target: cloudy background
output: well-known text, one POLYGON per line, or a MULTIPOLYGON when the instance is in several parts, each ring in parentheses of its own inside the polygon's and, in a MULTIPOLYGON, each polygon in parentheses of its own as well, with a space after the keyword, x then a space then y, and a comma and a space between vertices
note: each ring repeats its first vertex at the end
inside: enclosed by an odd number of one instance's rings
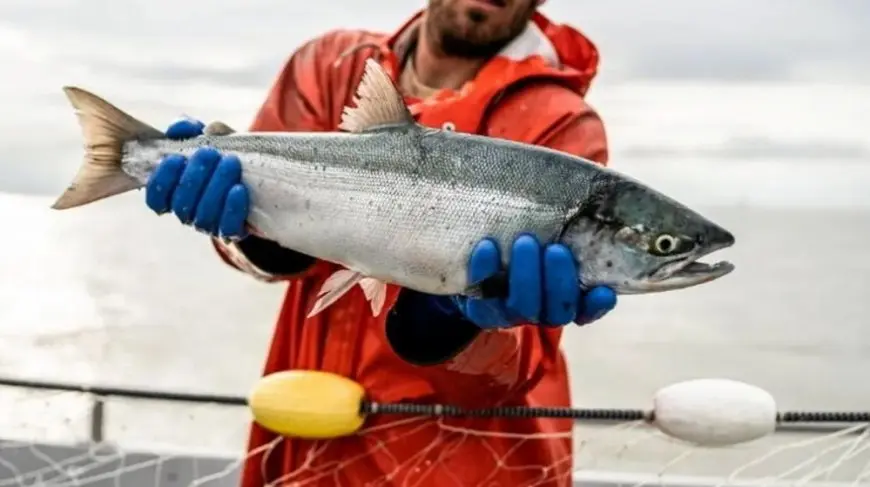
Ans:
MULTIPOLYGON (((738 270, 718 283, 664 295, 626 297, 612 315, 594 326, 567 330, 564 346, 571 364, 575 403, 589 406, 644 407, 657 387, 693 376, 724 376, 750 381, 771 390, 784 408, 866 409, 870 399, 866 378, 870 341, 867 324, 870 259, 865 248, 870 235, 870 2, 864 0, 610 0, 606 1, 548 0, 545 12, 580 28, 598 44, 604 59, 588 99, 604 116, 612 149, 611 166, 641 179, 700 209, 735 232, 738 244, 728 255, 738 270)), ((288 54, 303 41, 333 27, 358 27, 392 32, 420 3, 406 0, 225 0, 210 2, 198 0, 24 0, 0 2, 0 210, 9 233, 0 241, 0 374, 226 393, 243 393, 257 377, 283 287, 258 284, 219 265, 203 237, 169 217, 155 218, 144 207, 140 192, 69 212, 49 212, 48 205, 74 174, 81 155, 78 124, 59 88, 70 83, 92 90, 159 128, 182 114, 246 126, 288 54)), ((244 418, 155 409, 146 417, 138 404, 135 412, 114 411, 109 433, 135 443, 189 443, 236 452, 243 441, 244 418), (236 426, 215 430, 215 421, 236 426)), ((0 418, 0 431, 33 439, 82 430, 83 407, 0 391, 0 410, 19 411, 0 418)))
MULTIPOLYGON (((657 156, 693 156, 692 164, 725 156, 750 160, 766 158, 859 160, 868 157, 866 122, 870 76, 870 28, 870 3, 860 0, 671 1, 664 2, 551 0, 545 10, 555 18, 578 26, 598 44, 603 54, 602 73, 589 96, 609 122, 614 148, 633 160, 657 156)), ((0 62, 5 66, 0 101, 6 115, 0 125, 5 156, 0 163, 0 190, 54 193, 65 184, 77 161, 77 128, 59 87, 67 83, 85 86, 160 126, 183 112, 209 119, 222 118, 245 125, 286 56, 301 42, 330 28, 358 26, 391 32, 419 2, 387 0, 377 2, 257 0, 212 2, 156 0, 127 0, 123 4, 100 0, 34 0, 0 4, 0 62)))

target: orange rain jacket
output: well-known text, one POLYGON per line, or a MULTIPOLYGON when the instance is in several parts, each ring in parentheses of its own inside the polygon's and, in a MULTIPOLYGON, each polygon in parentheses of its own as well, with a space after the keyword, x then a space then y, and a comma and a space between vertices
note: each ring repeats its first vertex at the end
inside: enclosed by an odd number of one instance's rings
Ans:
MULTIPOLYGON (((403 327, 390 326, 390 312, 374 318, 359 286, 317 316, 305 318, 323 281, 338 267, 320 260, 303 269, 267 271, 256 264, 253 253, 268 254, 277 250, 245 240, 238 244, 213 243, 226 262, 262 280, 289 282, 263 374, 289 369, 318 369, 350 377, 363 385, 371 401, 436 403, 478 407, 501 405, 567 406, 570 402, 566 364, 559 349, 560 329, 525 326, 488 332, 456 332, 452 343, 437 345, 431 337, 414 336, 403 327)), ((571 421, 547 419, 401 419, 372 416, 367 422, 365 434, 323 442, 282 438, 253 424, 242 482, 243 487, 271 485, 414 485, 422 487, 471 486, 569 485, 571 468, 571 421)), ((442 90, 426 101, 406 98, 413 116, 423 125, 538 144, 606 163, 607 151, 603 123, 583 99, 598 66, 598 51, 588 39, 570 27, 552 23, 538 12, 529 28, 489 62, 460 91, 442 90)), ((397 81, 405 57, 414 47, 421 11, 392 36, 356 30, 333 31, 306 43, 291 56, 255 119, 251 131, 336 131, 344 105, 350 104, 363 72, 364 59, 374 56, 397 81)), ((385 309, 395 308, 400 289, 390 285, 385 309)))

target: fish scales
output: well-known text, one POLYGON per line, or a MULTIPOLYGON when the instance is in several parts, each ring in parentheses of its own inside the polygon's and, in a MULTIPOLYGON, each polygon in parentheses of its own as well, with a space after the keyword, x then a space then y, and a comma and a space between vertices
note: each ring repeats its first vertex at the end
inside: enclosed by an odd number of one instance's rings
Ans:
POLYGON ((317 255, 382 280, 401 283, 430 293, 457 294, 467 286, 466 258, 474 245, 487 235, 501 242, 510 242, 521 232, 535 233, 541 240, 552 240, 564 224, 572 207, 588 193, 587 174, 565 165, 577 164, 554 152, 542 160, 530 159, 519 144, 499 141, 495 149, 474 143, 473 138, 453 132, 399 128, 382 129, 361 139, 343 134, 288 135, 279 138, 271 135, 231 135, 192 141, 131 141, 125 149, 124 169, 145 182, 156 161, 173 152, 189 155, 204 144, 241 158, 244 180, 250 190, 252 215, 249 221, 260 232, 296 251, 317 255))

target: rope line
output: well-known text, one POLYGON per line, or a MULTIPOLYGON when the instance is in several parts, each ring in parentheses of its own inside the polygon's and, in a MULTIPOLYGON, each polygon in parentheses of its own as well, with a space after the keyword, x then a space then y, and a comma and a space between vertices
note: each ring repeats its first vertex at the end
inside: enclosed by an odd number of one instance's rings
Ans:
MULTIPOLYGON (((636 409, 549 407, 510 406, 470 409, 449 405, 427 404, 362 402, 359 412, 366 415, 397 415, 449 417, 524 418, 563 418, 578 421, 654 421, 653 411, 636 409)), ((240 396, 198 393, 188 393, 138 388, 89 385, 73 383, 0 377, 0 386, 40 390, 47 390, 82 393, 98 396, 194 403, 207 403, 232 406, 247 406, 247 398, 240 396)), ((787 424, 870 423, 870 411, 786 411, 777 413, 777 424, 787 424)))

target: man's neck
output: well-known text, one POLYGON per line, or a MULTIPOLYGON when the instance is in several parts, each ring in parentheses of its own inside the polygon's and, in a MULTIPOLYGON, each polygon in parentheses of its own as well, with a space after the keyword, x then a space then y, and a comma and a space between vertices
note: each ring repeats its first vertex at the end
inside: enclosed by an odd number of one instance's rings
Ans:
POLYGON ((422 22, 419 34, 413 54, 413 64, 417 80, 426 86, 439 89, 449 89, 456 90, 460 88, 467 82, 473 79, 486 60, 482 59, 471 59, 445 55, 432 39, 427 30, 426 22, 422 22))

